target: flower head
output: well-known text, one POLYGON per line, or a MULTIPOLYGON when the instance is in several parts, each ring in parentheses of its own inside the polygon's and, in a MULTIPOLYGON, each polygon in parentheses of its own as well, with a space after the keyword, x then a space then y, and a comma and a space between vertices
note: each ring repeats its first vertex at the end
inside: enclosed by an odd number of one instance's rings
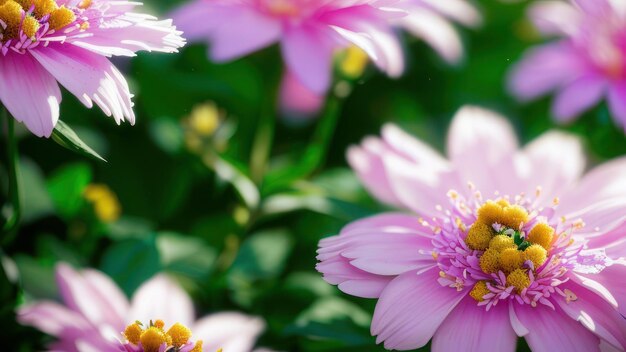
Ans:
POLYGON ((559 1, 542 1, 531 5, 529 13, 531 19, 540 32, 547 36, 555 36, 559 38, 554 42, 530 50, 512 72, 510 79, 510 89, 514 95, 523 100, 531 100, 552 91, 557 92, 552 108, 552 113, 558 121, 568 122, 606 98, 610 111, 618 125, 626 128, 626 17, 624 1, 605 0, 572 0, 571 2, 559 1))
POLYGON ((174 52, 185 43, 171 21, 157 21, 154 17, 132 12, 139 3, 127 1, 95 0, 2 0, 0 4, 0 74, 3 78, 0 82, 0 101, 18 121, 23 122, 30 131, 39 136, 50 136, 59 117, 59 104, 61 100, 60 84, 73 94, 89 108, 95 103, 109 116, 113 116, 118 124, 126 119, 134 124, 132 96, 124 77, 106 58, 112 56, 134 56, 136 52, 142 50, 166 52, 174 52))
POLYGON ((317 268, 328 282, 353 295, 378 299, 370 331, 389 349, 407 350, 422 347, 432 338, 432 351, 469 350, 515 351, 517 335, 525 338, 532 350, 565 350, 598 351, 601 344, 622 350, 626 347, 626 323, 622 317, 626 310, 626 295, 622 288, 626 265, 621 233, 626 223, 626 192, 622 179, 626 173, 626 160, 620 160, 601 166, 583 177, 584 159, 578 139, 551 131, 518 151, 515 135, 504 119, 488 111, 466 107, 454 119, 448 139, 449 161, 394 126, 385 126, 382 139, 370 138, 348 152, 350 163, 369 190, 384 202, 409 210, 412 214, 385 214, 357 221, 345 227, 340 234, 320 241, 317 268))
POLYGON ((50 350, 59 351, 90 350, 140 352, 163 352, 172 347, 181 352, 216 352, 220 347, 228 351, 245 352, 251 351, 257 337, 264 328, 264 323, 259 318, 251 317, 238 313, 217 313, 195 321, 193 306, 190 298, 175 281, 162 274, 155 276, 137 289, 130 302, 110 278, 98 271, 89 269, 78 272, 65 264, 57 264, 56 277, 63 303, 40 301, 21 307, 18 312, 18 320, 23 324, 33 326, 50 335, 55 336, 58 340, 49 346, 50 350))

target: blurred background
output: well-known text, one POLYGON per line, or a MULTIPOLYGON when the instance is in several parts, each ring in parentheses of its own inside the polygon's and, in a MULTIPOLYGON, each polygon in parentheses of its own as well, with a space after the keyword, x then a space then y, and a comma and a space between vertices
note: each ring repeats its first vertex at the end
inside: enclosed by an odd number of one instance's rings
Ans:
MULTIPOLYGON (((338 97, 332 97, 318 120, 278 117, 275 100, 283 68, 279 50, 275 46, 229 64, 217 65, 207 61, 205 45, 189 45, 178 55, 141 54, 132 60, 116 60, 116 64, 125 72, 135 96, 137 124, 117 126, 97 109, 87 110, 73 97, 65 93, 60 118, 108 162, 104 162, 73 153, 50 140, 36 138, 23 130, 19 143, 24 221, 14 241, 2 248, 4 271, 0 277, 0 342, 11 351, 40 351, 51 338, 15 322, 14 307, 28 300, 58 297, 53 272, 55 262, 64 261, 79 267, 94 267, 111 276, 128 295, 153 274, 164 271, 176 277, 193 298, 199 315, 228 309, 263 317, 268 327, 256 345, 286 351, 382 351, 369 334, 369 325, 375 301, 350 297, 324 282, 314 268, 318 240, 336 233, 349 221, 385 210, 366 193, 345 162, 345 149, 368 135, 377 134, 384 123, 394 122, 444 153, 445 133, 453 114, 464 104, 475 104, 498 111, 511 119, 523 144, 554 126, 549 114, 550 97, 523 106, 506 94, 504 77, 526 48, 542 41, 525 18, 527 2, 513 3, 485 0, 477 4, 484 16, 484 27, 474 30, 462 29, 467 59, 459 67, 450 67, 422 42, 404 35, 408 67, 401 79, 391 80, 370 66, 356 80, 339 82, 338 97), (17 268, 19 282, 10 279, 12 271, 5 268, 17 268)), ((623 132, 612 123, 606 106, 600 106, 570 125, 558 128, 579 134, 587 143, 590 160, 598 162, 626 153, 623 132)), ((150 0, 145 11, 163 16, 180 1, 150 0)), ((7 202, 5 158, 0 168, 3 204, 7 202)))

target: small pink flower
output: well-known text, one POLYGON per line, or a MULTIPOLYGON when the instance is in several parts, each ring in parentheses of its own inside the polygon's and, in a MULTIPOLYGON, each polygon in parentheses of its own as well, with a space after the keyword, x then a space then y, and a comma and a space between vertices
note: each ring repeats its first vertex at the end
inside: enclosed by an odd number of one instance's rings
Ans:
POLYGON ((542 1, 531 5, 529 13, 531 19, 540 32, 547 36, 561 38, 553 42, 530 50, 512 72, 510 79, 510 89, 514 95, 523 100, 531 100, 553 91, 557 92, 552 108, 552 113, 559 122, 569 122, 604 99, 608 102, 609 108, 617 124, 626 129, 626 4, 622 1, 600 0, 572 0, 571 2, 559 1, 542 1))
MULTIPOLYGON (((161 319, 167 324, 166 329, 178 322, 190 328, 193 340, 203 340, 203 351, 215 352, 222 347, 225 351, 250 352, 258 336, 264 329, 265 323, 260 319, 233 312, 216 313, 196 320, 192 301, 185 291, 173 280, 161 273, 140 286, 134 294, 130 302, 110 278, 99 271, 88 269, 78 272, 65 264, 58 264, 56 268, 56 277, 63 304, 51 301, 38 301, 20 308, 18 312, 18 320, 25 325, 30 325, 59 339, 48 347, 52 351, 120 351, 121 343, 126 326, 137 321, 147 324, 151 320, 161 319)), ((128 351, 142 351, 141 347, 130 344, 124 344, 128 351)), ((189 351, 194 345, 183 347, 189 351)))
POLYGON ((0 101, 17 120, 24 123, 31 132, 38 136, 50 136, 59 117, 59 105, 61 101, 60 84, 79 99, 85 106, 92 108, 94 102, 109 116, 113 116, 117 123, 127 120, 133 125, 134 119, 132 96, 124 77, 107 58, 113 56, 134 56, 136 51, 145 50, 172 53, 185 44, 170 20, 158 21, 152 16, 132 12, 139 3, 129 1, 95 0, 8 0, 0 8, 0 101))
POLYGON ((626 222, 626 159, 620 159, 600 166, 583 176, 585 161, 580 141, 576 138, 559 132, 549 132, 519 150, 515 133, 503 117, 477 108, 462 108, 454 120, 448 138, 448 159, 392 125, 384 126, 381 138, 369 137, 348 152, 349 162, 369 190, 380 200, 409 212, 385 214, 357 221, 345 227, 340 234, 321 240, 318 252, 318 268, 326 281, 355 296, 378 299, 370 331, 387 349, 406 350, 420 348, 432 340, 432 351, 516 351, 517 336, 524 337, 533 351, 576 351, 623 350, 626 345, 626 265, 623 233, 626 222))

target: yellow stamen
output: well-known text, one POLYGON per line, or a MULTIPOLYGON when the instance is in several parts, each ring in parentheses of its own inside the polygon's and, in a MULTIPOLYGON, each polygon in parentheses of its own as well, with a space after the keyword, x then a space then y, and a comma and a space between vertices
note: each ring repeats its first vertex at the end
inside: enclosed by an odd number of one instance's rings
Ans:
POLYGON ((75 21, 75 16, 74 12, 69 9, 65 7, 61 7, 51 12, 49 20, 50 27, 55 30, 58 30, 67 26, 75 21))
POLYGON ((22 24, 22 29, 23 33, 28 37, 31 38, 36 34, 40 27, 40 25, 37 19, 31 16, 26 16, 22 24))
POLYGON ((466 237, 465 241, 470 248, 478 250, 486 250, 489 246, 490 241, 493 237, 494 231, 491 227, 483 222, 476 221, 470 228, 466 237))
POLYGON ((518 205, 513 205, 511 206, 503 208, 503 216, 500 222, 501 224, 510 228, 517 229, 519 228, 521 224, 528 222, 528 212, 522 207, 518 205))
POLYGON ((165 324, 163 320, 157 319, 154 323, 153 325, 158 328, 161 329, 163 329, 165 324))
POLYGON ((172 344, 175 346, 181 346, 187 343, 192 334, 190 329, 180 323, 176 323, 167 331, 167 335, 171 336, 172 340, 172 344))
POLYGON ((495 273, 499 271, 499 260, 500 254, 496 249, 488 248, 483 254, 480 259, 480 266, 483 271, 488 274, 495 273))
POLYGON ((533 263, 535 270, 539 267, 544 264, 547 259, 547 252, 545 248, 537 244, 533 244, 526 249, 522 254, 524 261, 529 260, 533 263))
POLYGON ((193 349, 189 352, 202 352, 202 348, 203 342, 202 340, 197 340, 195 344, 193 349))
MULTIPOLYGON (((41 18, 46 15, 51 13, 59 8, 55 1, 53 0, 35 0, 34 3, 35 5, 34 14, 37 18, 41 18)), ((27 9, 25 8, 25 10, 29 10, 27 9)))
POLYGON ((553 236, 555 231, 552 227, 545 223, 538 223, 533 227, 529 233, 528 237, 528 241, 532 243, 537 244, 543 247, 544 249, 549 250, 553 240, 553 236))
POLYGON ((10 39, 18 37, 20 24, 22 17, 22 9, 20 5, 14 1, 9 0, 4 3, 0 8, 0 19, 6 24, 6 28, 2 31, 3 35, 3 39, 10 39))
POLYGON ((486 281, 478 281, 474 286, 470 292, 469 295, 477 301, 480 302, 484 301, 483 297, 488 294, 490 293, 489 289, 487 288, 486 281))
POLYGON ((504 249, 511 248, 515 249, 517 247, 514 242, 513 238, 510 237, 506 235, 495 235, 491 240, 489 244, 489 248, 492 248, 500 252, 504 250, 504 249))
POLYGON ((480 207, 477 212, 478 217, 477 222, 481 222, 487 225, 492 225, 493 223, 500 222, 503 216, 503 207, 499 204, 492 201, 488 201, 480 207))
POLYGON ((515 287, 518 292, 521 292, 525 288, 527 288, 530 284, 530 280, 527 273, 521 269, 516 269, 507 276, 507 285, 515 287))
POLYGON ((92 4, 92 0, 83 0, 78 4, 78 8, 82 9, 86 9, 90 7, 92 4))
POLYGON ((123 334, 128 341, 136 345, 139 344, 142 331, 142 328, 137 323, 133 323, 133 324, 127 326, 123 334))
POLYGON ((140 337, 140 341, 145 352, 158 352, 161 345, 168 342, 168 340, 164 332, 160 329, 156 327, 150 327, 143 332, 140 337))
POLYGON ((499 256, 499 263, 502 270, 507 273, 512 272, 517 269, 521 267, 523 263, 522 253, 516 249, 518 248, 507 248, 502 251, 499 256))

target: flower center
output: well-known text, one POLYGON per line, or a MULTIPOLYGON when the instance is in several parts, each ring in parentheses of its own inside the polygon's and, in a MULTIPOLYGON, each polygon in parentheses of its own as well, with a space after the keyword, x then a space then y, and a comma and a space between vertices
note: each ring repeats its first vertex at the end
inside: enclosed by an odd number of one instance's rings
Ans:
MULTIPOLYGON (((536 208, 537 200, 526 198, 525 194, 516 196, 513 201, 508 196, 485 200, 471 184, 472 197, 467 199, 455 191, 448 192, 451 208, 437 207, 443 216, 433 218, 434 224, 421 219, 421 224, 431 229, 435 235, 432 242, 434 249, 432 254, 440 270, 439 284, 467 292, 481 306, 485 305, 487 310, 502 300, 514 300, 521 304, 535 306, 539 303, 552 307, 553 296, 560 296, 568 301, 575 300, 575 295, 570 295, 557 287, 568 280, 567 273, 574 268, 589 267, 602 267, 606 258, 602 253, 587 253, 584 249, 584 242, 573 240, 571 232, 585 225, 581 220, 554 219, 555 207, 559 202, 556 198, 551 206, 536 208)), ((537 198, 541 194, 538 187, 537 198)))
POLYGON ((156 352, 168 350, 178 351, 185 347, 188 352, 201 352, 203 343, 201 339, 194 343, 190 341, 192 333, 190 329, 180 323, 176 323, 170 327, 167 331, 163 329, 165 325, 162 320, 156 320, 145 327, 142 323, 138 321, 127 326, 123 333, 125 340, 124 345, 129 344, 140 347, 139 351, 150 352, 156 352))

